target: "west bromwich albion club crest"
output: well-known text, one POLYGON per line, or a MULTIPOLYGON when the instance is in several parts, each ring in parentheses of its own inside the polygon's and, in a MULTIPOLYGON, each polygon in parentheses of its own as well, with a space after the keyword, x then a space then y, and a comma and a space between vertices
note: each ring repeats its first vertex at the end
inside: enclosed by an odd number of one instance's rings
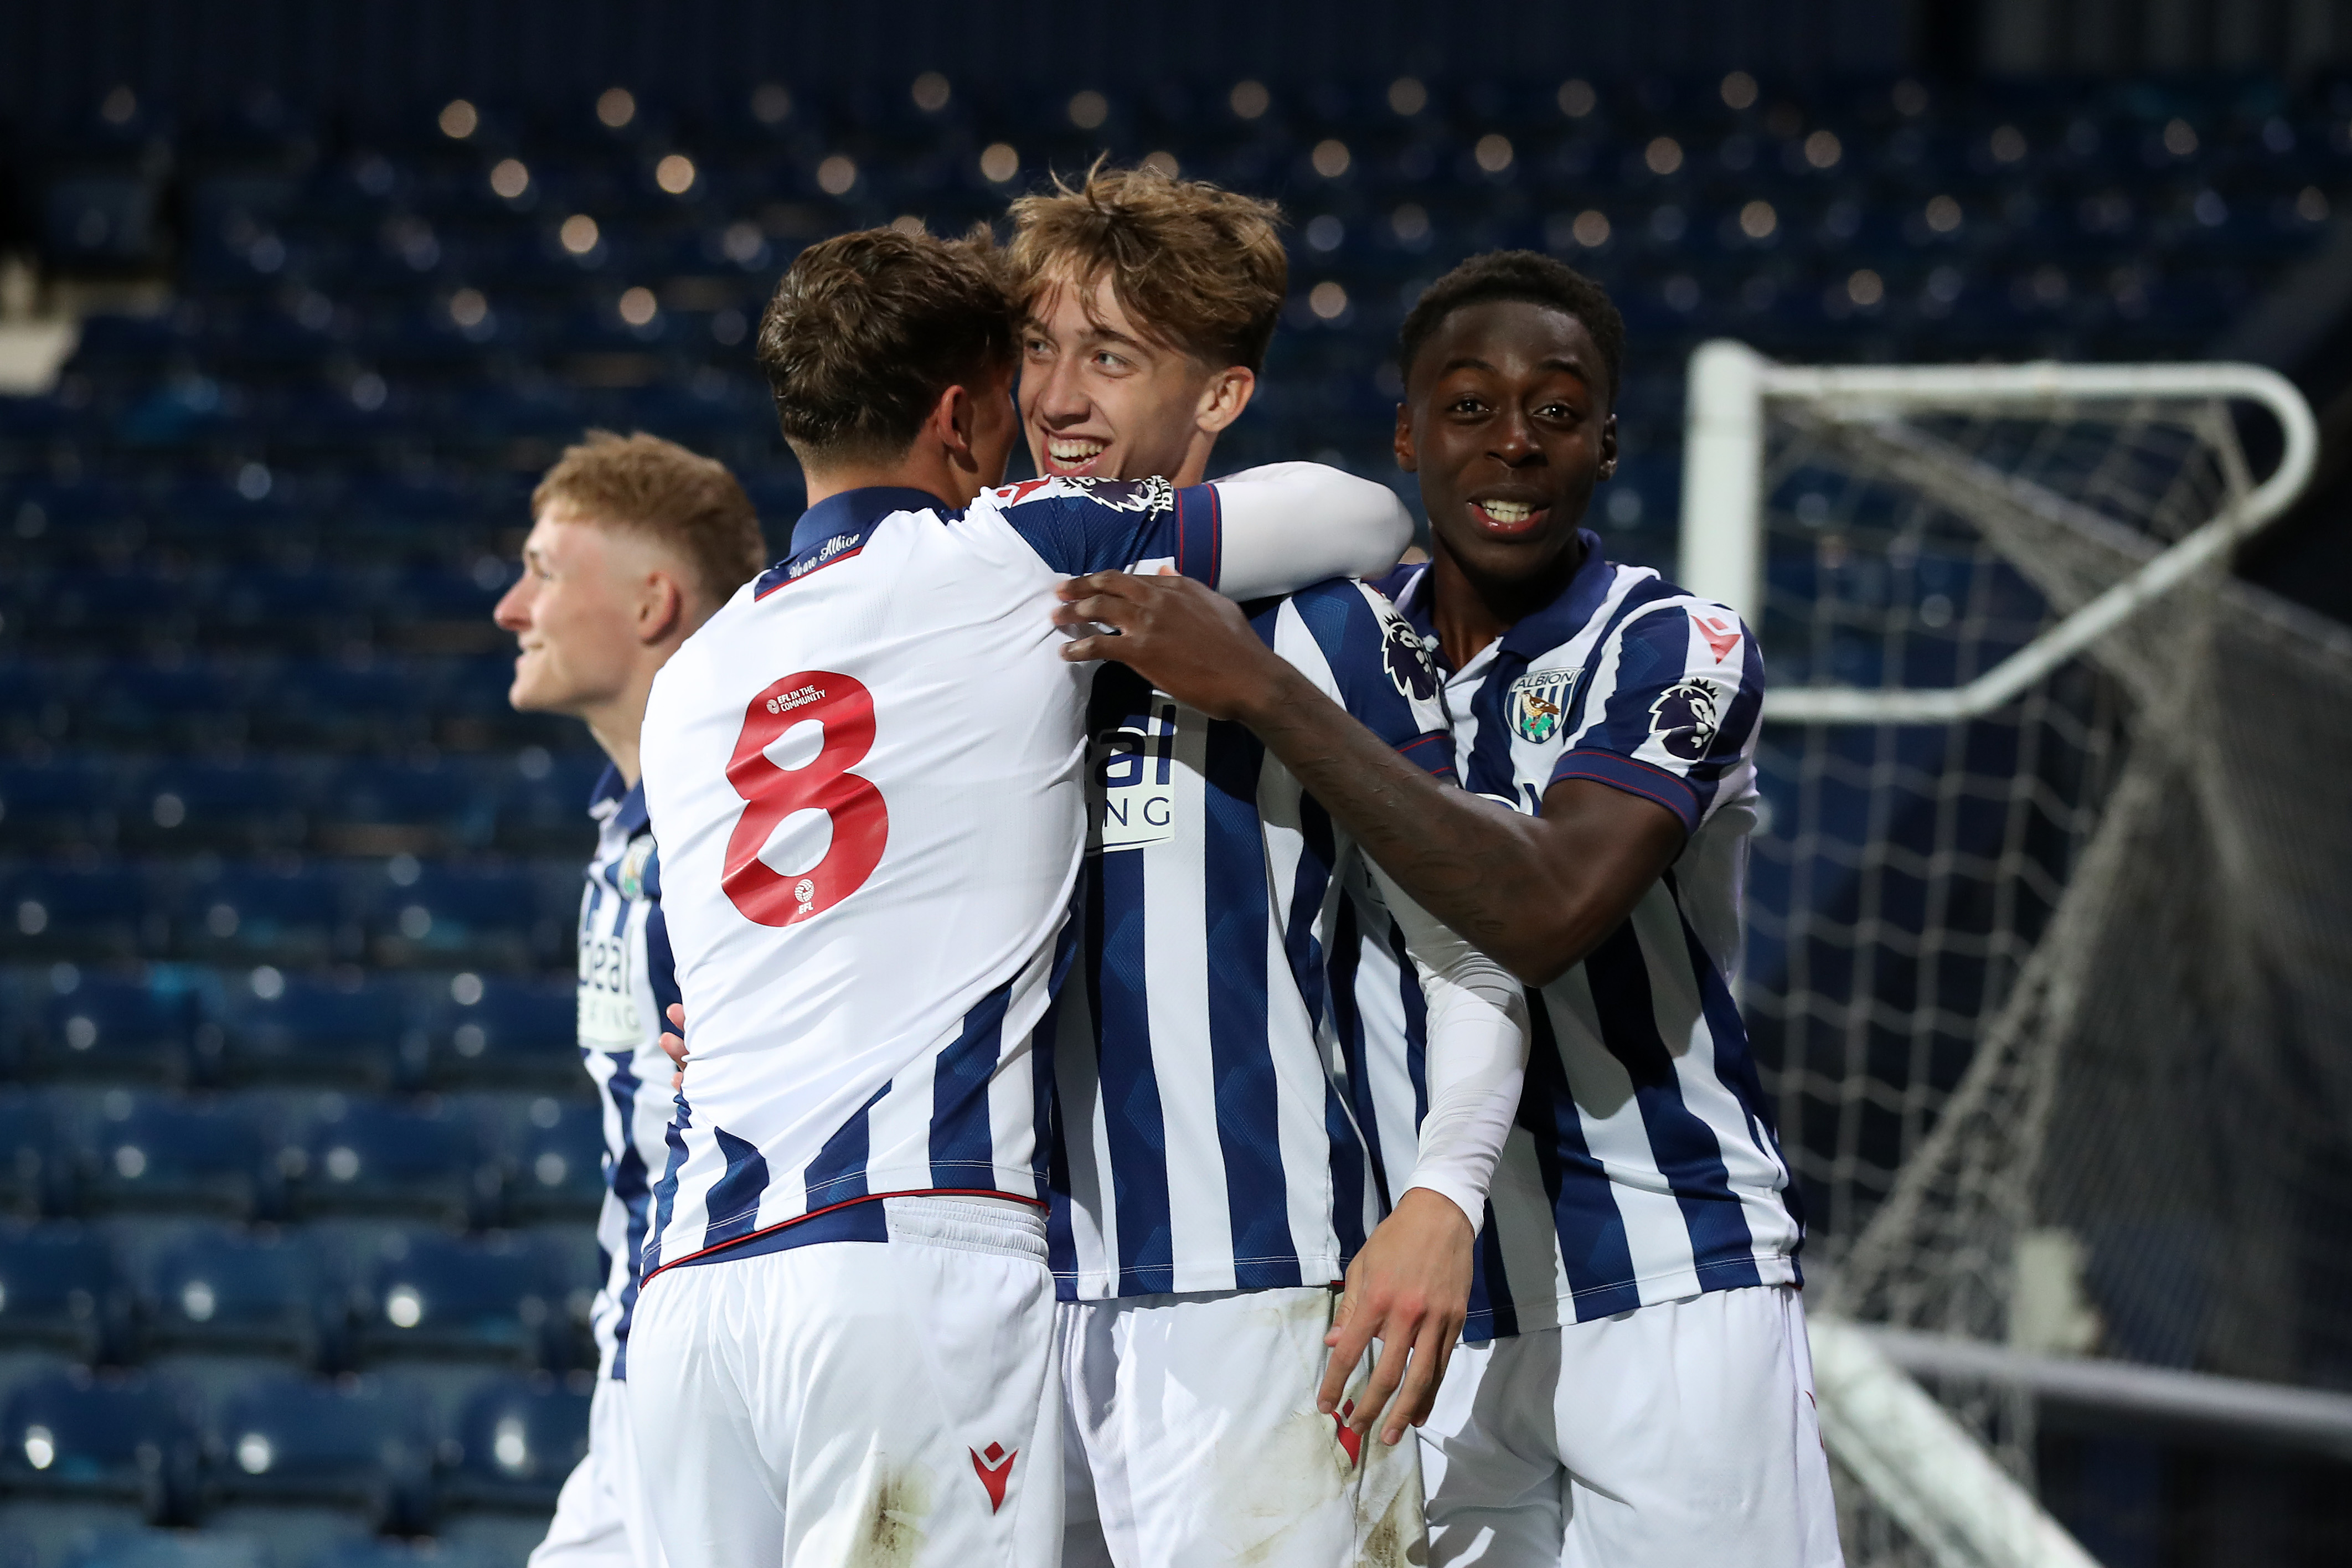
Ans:
POLYGON ((1519 737, 1532 743, 1544 743, 1558 735, 1576 681, 1582 669, 1535 669, 1515 680, 1507 690, 1507 712, 1513 729, 1519 737))
POLYGON ((618 868, 617 880, 618 889, 625 899, 635 900, 645 897, 645 871, 656 850, 655 841, 648 836, 641 836, 632 842, 625 853, 618 868))

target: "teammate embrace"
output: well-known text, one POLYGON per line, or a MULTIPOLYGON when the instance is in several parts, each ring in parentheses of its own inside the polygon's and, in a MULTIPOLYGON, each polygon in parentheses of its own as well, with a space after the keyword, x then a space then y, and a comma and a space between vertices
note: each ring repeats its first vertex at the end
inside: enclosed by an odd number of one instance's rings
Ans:
POLYGON ((811 498, 787 555, 713 613, 685 600, 639 661, 595 728, 620 770, 583 925, 583 1046, 594 939, 641 934, 598 973, 619 1032, 604 1080, 643 1082, 663 1005, 681 996, 692 1046, 653 1172, 634 1098, 608 1089, 609 1250, 622 1244, 599 1314, 626 1335, 590 1452, 535 1563, 1360 1564, 1434 1562, 1687 1563, 1711 1553, 1807 1566, 1838 1560, 1794 1290, 1798 1226, 1728 988, 1761 668, 1737 617, 1601 557, 1577 521, 1612 458, 1620 327, 1597 287, 1538 257, 1482 258, 1438 285, 1406 325, 1399 458, 1422 473, 1436 564, 1373 590, 1411 532, 1386 489, 1309 464, 1202 481, 1216 437, 1248 405, 1287 281, 1271 207, 1196 183, 1099 169, 1082 185, 1016 203, 1012 250, 874 231, 812 247, 779 285, 758 344, 811 498), (1000 487, 1012 441, 1025 432, 1041 479, 1000 487), (606 915, 606 889, 660 913, 606 915), (650 816, 659 866, 625 831, 650 816))

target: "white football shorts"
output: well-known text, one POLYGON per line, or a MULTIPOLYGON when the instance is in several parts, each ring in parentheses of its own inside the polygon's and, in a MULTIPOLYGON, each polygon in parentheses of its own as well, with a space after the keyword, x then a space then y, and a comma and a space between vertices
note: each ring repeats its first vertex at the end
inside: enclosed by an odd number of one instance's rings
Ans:
MULTIPOLYGON (((1293 1568, 1384 1568, 1423 1561, 1420 1460, 1412 1436, 1391 1448, 1372 1434, 1358 1442, 1316 1408, 1337 1292, 1317 1287, 1159 1295, 1060 1304, 1059 1331, 1067 1414, 1065 1568, 1222 1568, 1251 1563, 1293 1568)), ((1360 1392, 1371 1363, 1368 1356, 1349 1383, 1360 1392)))
POLYGON ((1057 1559, 1061 1521, 1060 1389, 1054 1373, 1054 1300, 1043 1215, 1027 1205, 949 1198, 885 1198, 887 1240, 835 1240, 667 1270, 646 1284, 635 1310, 630 1345, 630 1403, 651 1513, 670 1568, 887 1563, 905 1568, 1049 1568, 1057 1559))
POLYGON ((547 1537, 530 1554, 528 1568, 663 1568, 663 1560, 645 1506, 628 1406, 628 1383, 600 1377, 591 1401, 589 1449, 564 1482, 547 1537))
POLYGON ((1433 1565, 1484 1564, 1490 1568, 1686 1568, 1693 1564, 1738 1563, 1745 1568, 1839 1568, 1843 1562, 1801 1307, 1794 1288, 1778 1285, 1728 1289, 1639 1308, 1612 1317, 1458 1348, 1422 1438, 1433 1565))

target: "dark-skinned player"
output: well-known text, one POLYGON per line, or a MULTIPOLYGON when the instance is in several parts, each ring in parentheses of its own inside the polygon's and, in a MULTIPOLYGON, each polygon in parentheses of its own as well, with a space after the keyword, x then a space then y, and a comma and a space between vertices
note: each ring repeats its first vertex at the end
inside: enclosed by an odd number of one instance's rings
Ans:
MULTIPOLYGON (((1534 1035, 1525 1097, 1490 1198, 1469 1324, 1423 1436, 1433 1563, 1659 1566, 1716 1561, 1811 1568, 1841 1561, 1797 1286, 1801 1226, 1731 990, 1747 842, 1756 816, 1754 752, 1764 678, 1757 645, 1735 615, 1639 569, 1609 563, 1582 521, 1595 487, 1614 472, 1624 328, 1605 290, 1550 258, 1517 251, 1475 258, 1433 286, 1407 318, 1398 349, 1406 388, 1393 438, 1400 466, 1417 476, 1431 526, 1432 561, 1383 584, 1438 656, 1465 791, 1418 773, 1265 649, 1233 605, 1180 579, 1100 574, 1063 584, 1062 624, 1112 628, 1069 644, 1066 658, 1119 659, 1183 703, 1246 723, 1406 891, 1528 984, 1534 1035)), ((1412 1064, 1392 1063, 1364 1111, 1386 1139, 1411 1135, 1412 1064)), ((1377 931, 1333 963, 1337 992, 1394 985, 1377 931)))

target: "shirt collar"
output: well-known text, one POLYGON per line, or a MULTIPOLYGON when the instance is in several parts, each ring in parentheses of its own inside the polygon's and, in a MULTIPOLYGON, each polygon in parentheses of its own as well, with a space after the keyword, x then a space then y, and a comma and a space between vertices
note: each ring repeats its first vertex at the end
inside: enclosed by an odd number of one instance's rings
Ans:
POLYGON ((789 553, 796 556, 836 536, 862 531, 891 513, 930 511, 945 519, 955 514, 955 510, 931 493, 909 487, 874 486, 840 491, 807 509, 793 528, 789 553))
MULTIPOLYGON (((1526 660, 1569 641, 1604 605, 1617 568, 1603 557, 1601 541, 1592 530, 1578 530, 1586 552, 1581 563, 1556 599, 1509 626, 1497 641, 1480 653, 1515 654, 1526 660)), ((1426 644, 1433 637, 1433 595, 1428 590, 1429 568, 1426 563, 1402 568, 1375 584, 1386 592, 1426 644)), ((1433 655, 1443 668, 1443 655, 1433 647, 1433 655)))
POLYGON ((610 821, 625 832, 633 835, 649 825, 649 816, 642 779, 635 785, 626 785, 617 766, 608 763, 593 790, 588 806, 589 814, 601 823, 610 821))

